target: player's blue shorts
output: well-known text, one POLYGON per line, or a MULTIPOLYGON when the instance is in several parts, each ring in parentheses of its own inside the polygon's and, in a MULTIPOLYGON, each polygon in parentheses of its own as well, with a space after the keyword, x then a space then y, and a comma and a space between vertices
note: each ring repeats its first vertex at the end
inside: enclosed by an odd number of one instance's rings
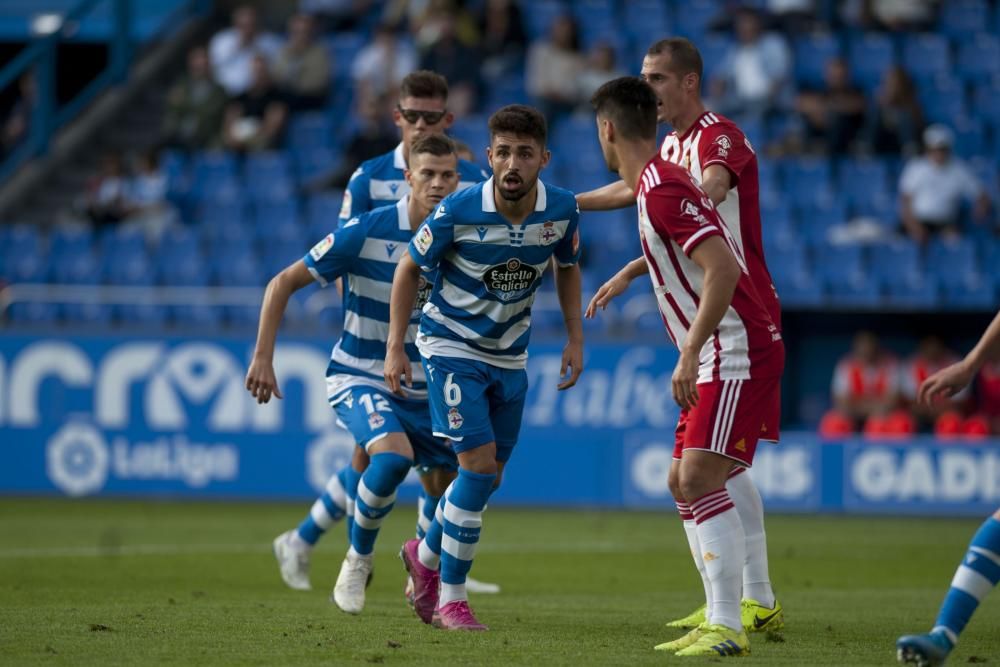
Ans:
POLYGON ((424 468, 436 468, 457 469, 457 460, 454 452, 446 442, 432 435, 432 426, 427 402, 406 400, 388 391, 368 386, 355 386, 342 391, 330 399, 339 420, 350 432, 358 445, 368 450, 369 446, 391 433, 405 433, 414 451, 414 465, 424 468))
POLYGON ((517 441, 528 387, 527 376, 525 369, 503 369, 481 361, 460 358, 434 356, 422 359, 427 378, 433 434, 450 440, 455 452, 467 451, 491 442, 496 442, 498 460, 507 462, 517 441))

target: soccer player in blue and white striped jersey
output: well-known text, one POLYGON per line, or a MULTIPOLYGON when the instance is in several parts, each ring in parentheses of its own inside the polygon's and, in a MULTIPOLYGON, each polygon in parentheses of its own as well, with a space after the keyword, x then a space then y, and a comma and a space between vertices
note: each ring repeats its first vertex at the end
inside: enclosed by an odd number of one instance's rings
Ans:
POLYGON ((574 385, 582 369, 582 338, 578 224, 579 216, 574 193, 543 184, 537 177, 549 160, 544 116, 531 107, 511 104, 490 117, 492 179, 447 197, 417 230, 396 271, 391 296, 385 379, 391 390, 402 393, 420 376, 404 346, 410 314, 418 295, 421 271, 439 270, 438 276, 422 315, 417 340, 427 381, 434 434, 449 440, 458 457, 459 473, 440 503, 435 518, 423 539, 407 541, 401 554, 414 583, 414 608, 423 621, 446 629, 484 630, 467 603, 466 580, 479 538, 483 511, 517 442, 527 389, 526 361, 532 303, 544 270, 556 259, 556 287, 569 339, 562 356, 563 390, 574 385))
MULTIPOLYGON (((394 203, 410 191, 404 176, 407 155, 411 144, 416 138, 428 134, 444 134, 455 118, 447 109, 448 85, 444 77, 427 69, 408 74, 401 83, 398 102, 393 114, 394 123, 400 128, 401 142, 394 150, 363 162, 352 175, 345 192, 339 219, 341 224, 370 210, 394 203)), ((486 180, 488 176, 479 166, 461 158, 458 169, 460 177, 459 190, 486 180)))
MULTIPOLYGON (((276 333, 290 295, 315 280, 324 286, 342 277, 345 281, 343 332, 332 353, 326 374, 328 398, 340 421, 371 458, 358 483, 354 508, 349 494, 347 504, 354 520, 350 530, 350 546, 332 595, 341 610, 358 614, 364 607, 366 583, 371 572, 374 544, 382 521, 393 507, 397 488, 414 464, 429 469, 456 470, 456 457, 441 439, 433 437, 427 402, 427 388, 423 376, 415 377, 413 384, 397 395, 385 386, 383 364, 389 318, 389 298, 396 262, 404 255, 415 228, 444 197, 454 191, 458 181, 457 160, 453 143, 441 135, 428 135, 413 142, 406 179, 413 192, 396 203, 352 219, 315 245, 303 259, 296 262, 272 279, 265 294, 255 355, 247 376, 247 388, 263 404, 273 395, 281 399, 272 362, 276 333)), ((278 537, 273 545, 286 582, 294 588, 309 588, 307 569, 309 544, 296 529, 278 537)), ((415 363, 420 356, 413 342, 420 309, 413 311, 406 352, 415 363)), ((425 302, 435 277, 432 272, 418 277, 418 306, 425 302)), ((329 510, 325 496, 316 502, 312 516, 329 510)))

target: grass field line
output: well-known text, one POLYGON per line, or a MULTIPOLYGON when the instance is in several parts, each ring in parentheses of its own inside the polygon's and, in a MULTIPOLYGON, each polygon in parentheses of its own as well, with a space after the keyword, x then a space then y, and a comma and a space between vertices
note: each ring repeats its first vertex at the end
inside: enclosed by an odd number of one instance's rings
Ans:
MULTIPOLYGON (((0 559, 101 557, 118 556, 161 556, 217 554, 255 554, 268 553, 272 550, 268 543, 234 544, 133 544, 86 546, 20 547, 0 548, 0 559)), ((605 542, 578 542, 561 544, 484 543, 478 549, 479 553, 513 553, 536 554, 553 553, 645 553, 663 550, 659 545, 640 545, 609 541, 605 542)))

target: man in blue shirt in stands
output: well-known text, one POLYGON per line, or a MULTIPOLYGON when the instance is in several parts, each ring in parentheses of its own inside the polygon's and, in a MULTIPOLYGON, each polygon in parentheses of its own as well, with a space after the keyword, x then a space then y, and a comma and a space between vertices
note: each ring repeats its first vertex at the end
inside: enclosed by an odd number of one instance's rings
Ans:
POLYGON ((526 363, 532 301, 545 271, 555 257, 556 288, 569 338, 562 356, 562 374, 569 375, 558 389, 573 387, 582 369, 581 285, 579 267, 578 211, 574 193, 541 183, 538 172, 549 162, 546 121, 535 108, 512 104, 499 110, 490 119, 491 144, 488 154, 494 175, 488 181, 448 196, 418 228, 396 270, 390 300, 390 319, 384 368, 387 386, 400 394, 417 378, 404 346, 407 328, 418 292, 421 271, 440 271, 422 315, 416 340, 426 377, 434 435, 449 440, 459 460, 459 474, 447 491, 423 540, 407 540, 401 554, 414 586, 414 609, 424 622, 452 630, 484 630, 467 603, 466 580, 479 539, 483 511, 517 442, 527 389, 526 363))

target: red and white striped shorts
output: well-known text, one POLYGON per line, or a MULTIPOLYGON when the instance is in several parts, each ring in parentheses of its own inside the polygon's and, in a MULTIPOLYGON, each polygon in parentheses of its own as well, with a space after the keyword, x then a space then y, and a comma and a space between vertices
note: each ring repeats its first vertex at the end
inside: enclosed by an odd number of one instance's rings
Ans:
POLYGON ((699 399, 694 408, 682 410, 675 433, 674 459, 680 460, 685 449, 709 450, 732 459, 743 466, 751 467, 758 440, 778 440, 780 413, 780 377, 754 379, 715 381, 697 385, 699 399))

